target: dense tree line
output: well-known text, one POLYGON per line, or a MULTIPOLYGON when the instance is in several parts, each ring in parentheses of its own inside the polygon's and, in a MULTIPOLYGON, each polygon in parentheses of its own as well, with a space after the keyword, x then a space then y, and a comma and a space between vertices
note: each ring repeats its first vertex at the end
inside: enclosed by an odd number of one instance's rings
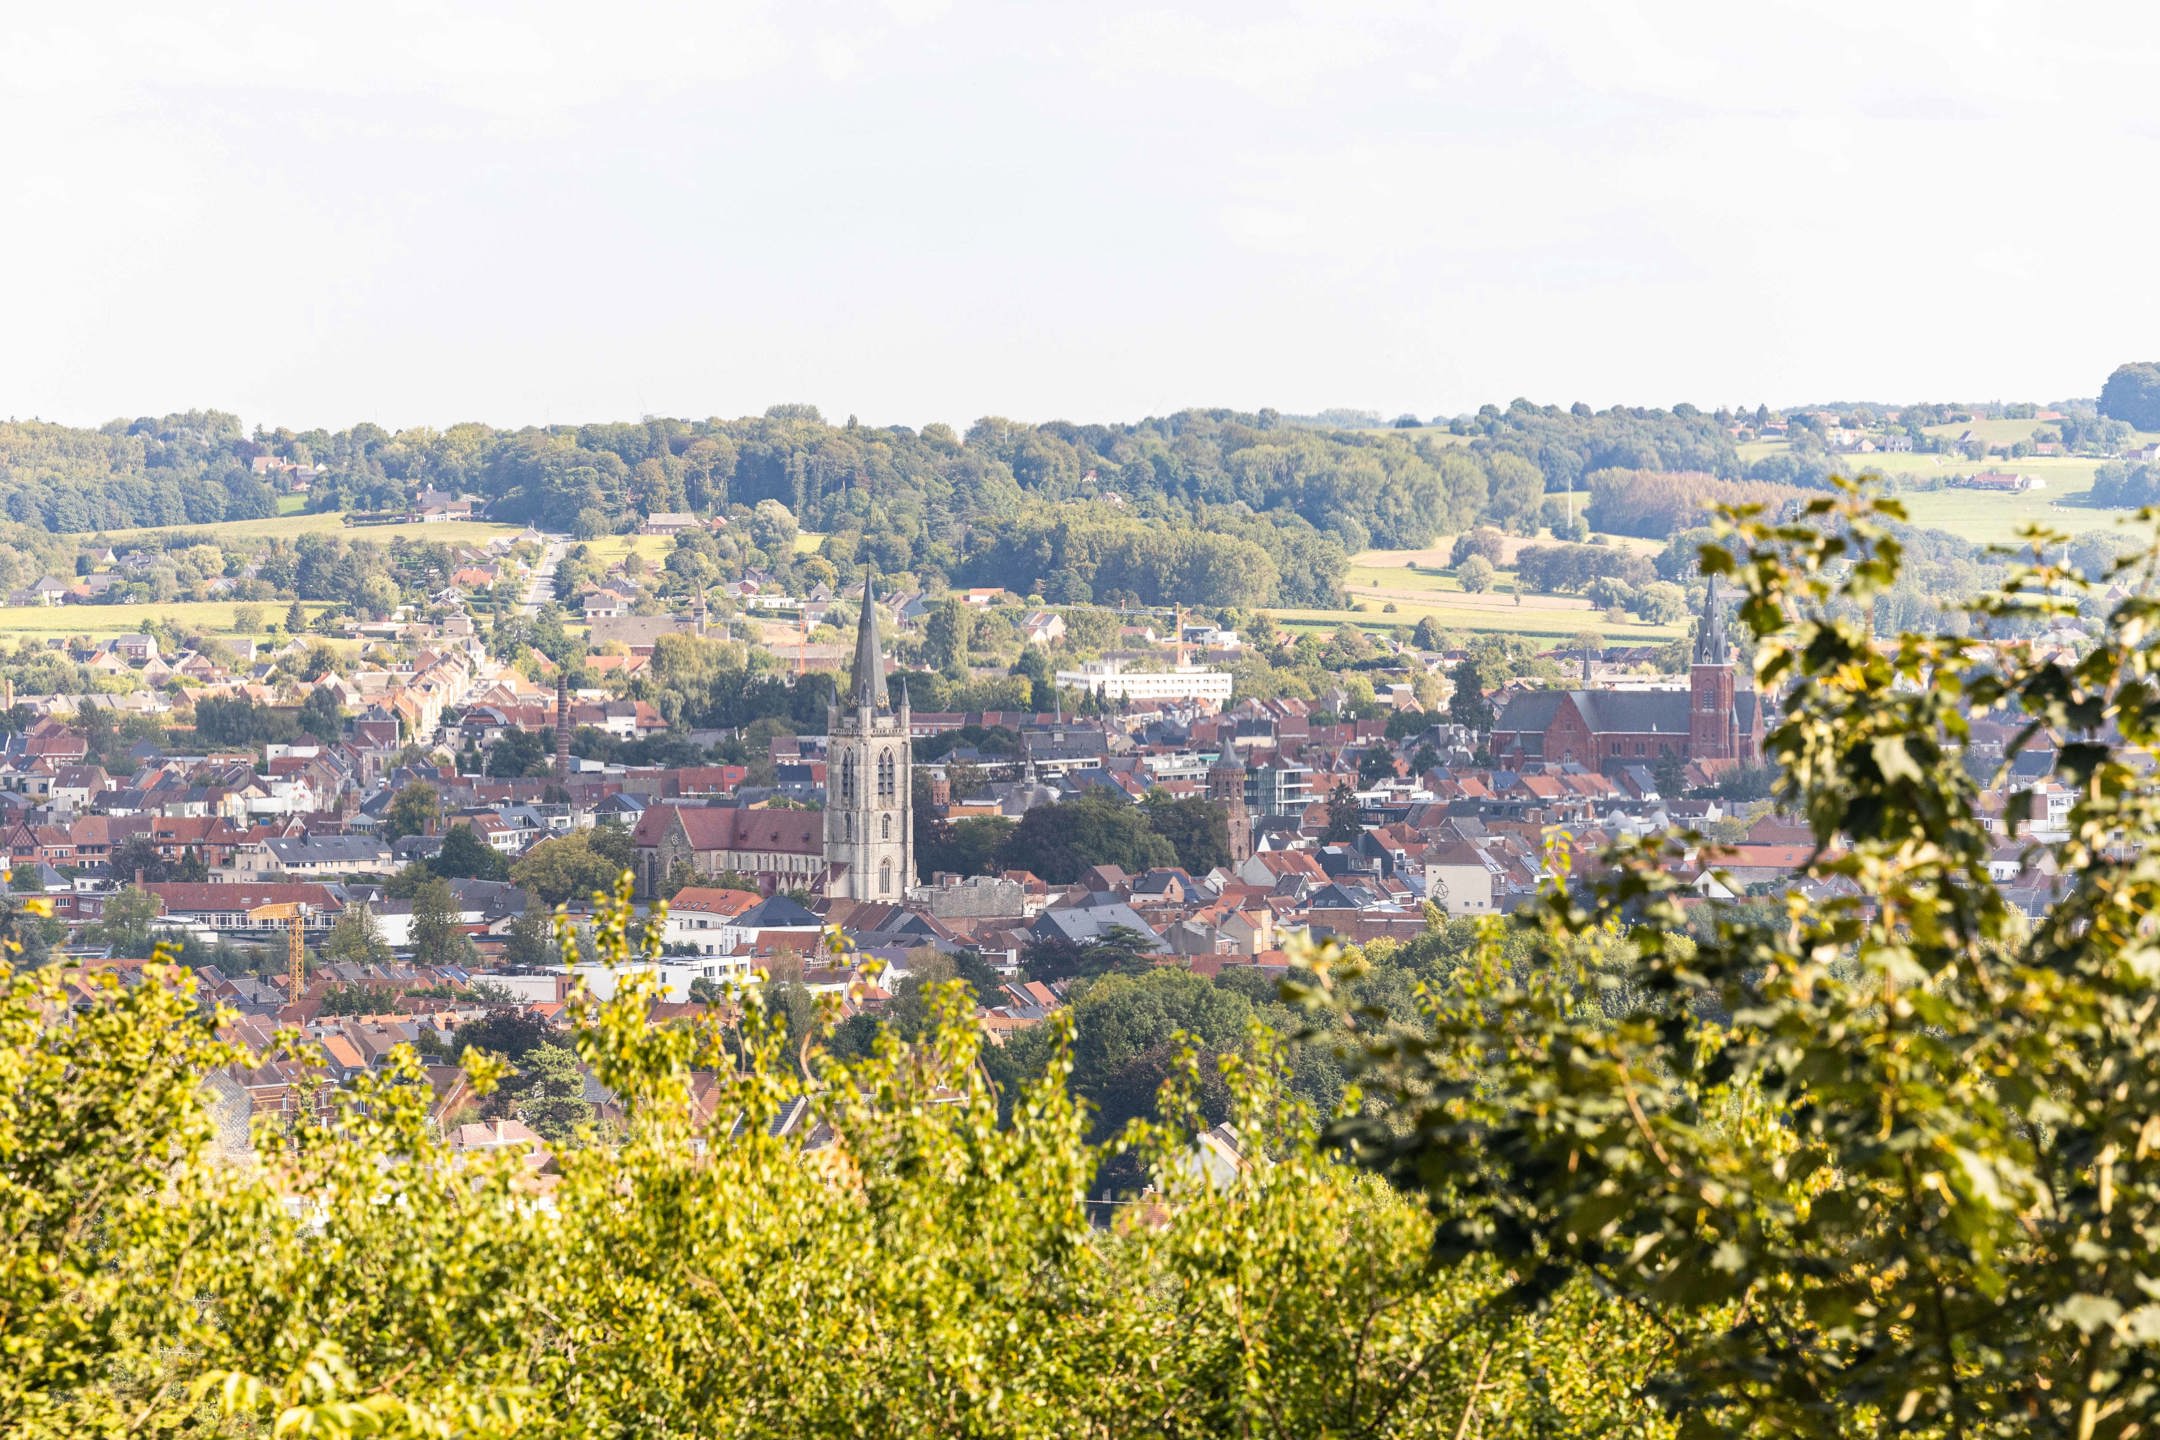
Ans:
POLYGON ((2151 505, 2160 500, 2160 465, 2147 462, 2114 461, 2097 467, 2090 495, 2092 503, 2099 506, 2129 508, 2151 505))
POLYGON ((1481 454, 1512 453, 1533 462, 1550 490, 1580 489, 1594 472, 1607 469, 1702 472, 1726 479, 1738 478, 1743 470, 1733 441, 1715 417, 1684 403, 1669 410, 1618 406, 1599 413, 1580 403, 1567 409, 1517 399, 1504 410, 1490 405, 1452 424, 1455 432, 1475 437, 1471 448, 1481 454))
POLYGON ((234 415, 211 411, 112 422, 94 431, 36 421, 0 423, 0 503, 8 518, 40 531, 69 532, 153 525, 176 525, 259 518, 275 514, 275 495, 250 470, 251 449, 234 415))
POLYGON ((1592 529, 1608 533, 1661 539, 1683 529, 1704 524, 1718 506, 1754 504, 1773 509, 1799 497, 1801 492, 1787 485, 1725 479, 1707 473, 1610 468, 1593 472, 1588 478, 1590 501, 1586 514, 1592 529))
POLYGON ((2101 391, 2098 407, 2101 416, 2123 422, 2139 430, 2160 431, 2160 363, 2137 362, 2122 365, 2110 374, 2101 391))
POLYGON ((1541 593, 1562 593, 1585 590, 1594 580, 1615 579, 1632 587, 1650 584, 1657 576, 1651 560, 1635 552, 1608 545, 1572 544, 1552 546, 1525 546, 1517 553, 1516 564, 1521 583, 1528 589, 1541 593))
POLYGON ((926 774, 918 770, 914 812, 917 865, 920 873, 988 874, 1023 869, 1052 884, 1070 884, 1092 866, 1114 866, 1134 875, 1155 868, 1177 866, 1198 877, 1229 861, 1227 816, 1223 806, 1201 797, 1174 798, 1159 790, 1137 805, 1107 790, 1089 790, 1070 800, 1033 807, 1018 822, 995 816, 942 820, 933 815, 926 774))

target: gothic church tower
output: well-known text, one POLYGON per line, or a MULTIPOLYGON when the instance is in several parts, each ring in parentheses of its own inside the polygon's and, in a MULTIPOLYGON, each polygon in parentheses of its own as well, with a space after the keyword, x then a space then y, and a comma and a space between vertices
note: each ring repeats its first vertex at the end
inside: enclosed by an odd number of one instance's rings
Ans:
POLYGON ((910 711, 904 688, 896 712, 889 702, 871 582, 865 579, 853 672, 847 689, 828 710, 827 800, 824 833, 827 895, 831 898, 900 903, 915 880, 912 834, 910 711))
POLYGON ((1690 673, 1690 737, 1688 755, 1691 760, 1732 760, 1740 757, 1741 743, 1735 701, 1735 673, 1726 632, 1727 618, 1720 602, 1718 578, 1714 573, 1708 581, 1690 673))

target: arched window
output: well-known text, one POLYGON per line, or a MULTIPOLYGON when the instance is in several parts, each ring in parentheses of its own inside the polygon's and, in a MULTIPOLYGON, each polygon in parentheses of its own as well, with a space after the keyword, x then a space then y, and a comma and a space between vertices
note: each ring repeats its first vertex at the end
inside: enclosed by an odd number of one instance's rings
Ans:
POLYGON ((888 802, 894 798, 896 791, 894 754, 889 748, 880 752, 878 763, 878 796, 881 801, 888 802))
POLYGON ((893 870, 892 863, 888 860, 881 863, 880 868, 880 894, 890 894, 892 890, 893 870))
POLYGON ((843 755, 841 769, 840 797, 843 803, 852 803, 854 796, 854 782, 855 760, 854 754, 851 749, 843 755))
POLYGON ((881 818, 881 839, 888 841, 892 838, 892 822, 889 814, 881 818))
POLYGON ((854 839, 853 815, 851 813, 844 816, 844 825, 845 839, 851 843, 854 839))

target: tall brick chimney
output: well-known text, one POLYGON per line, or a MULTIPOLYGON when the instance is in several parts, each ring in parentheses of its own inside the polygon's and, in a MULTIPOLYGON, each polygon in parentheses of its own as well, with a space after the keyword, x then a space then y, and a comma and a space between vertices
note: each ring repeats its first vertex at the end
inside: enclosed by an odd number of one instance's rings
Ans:
POLYGON ((570 735, 569 710, 569 691, 566 671, 559 671, 556 692, 555 743, 554 776, 559 781, 566 781, 569 771, 570 735))

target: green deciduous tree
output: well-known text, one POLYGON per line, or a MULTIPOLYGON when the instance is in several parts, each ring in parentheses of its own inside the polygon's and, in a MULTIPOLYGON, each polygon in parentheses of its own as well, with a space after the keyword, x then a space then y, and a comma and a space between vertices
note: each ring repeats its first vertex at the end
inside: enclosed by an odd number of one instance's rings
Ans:
MULTIPOLYGON (((2112 602, 2089 654, 1974 647, 1957 632, 1873 636, 1872 601, 1898 580, 1902 507, 1844 492, 1812 502, 1801 523, 1743 525, 1736 548, 1706 548, 1702 568, 1737 577, 1764 687, 1785 697, 1769 743, 1783 804, 1804 817, 1818 846, 1804 871, 1821 888, 1791 904, 1689 911, 1665 840, 1615 848, 1593 879, 1550 888, 1513 955, 1492 926, 1485 946, 1431 992, 1421 1025, 1364 1028, 1360 1078, 1377 1103, 1335 1127, 1350 1153, 1428 1199, 1442 1266, 1508 1265, 1524 1306, 1591 1278, 1662 1337, 1650 1387, 1690 1435, 2128 1437, 2147 1434, 2160 1405, 2160 1033, 2151 915, 2159 904, 2160 652, 2150 643, 2160 606, 2145 590, 2112 602), (2036 734, 2065 734, 2057 769, 2076 797, 2063 840, 2039 847, 2063 892, 2048 914, 2030 923, 1988 876, 1997 838, 1957 747, 1978 717, 2016 735, 1995 781, 2036 734)), ((2016 633, 2098 597, 2084 576, 2043 565, 1979 604, 1980 618, 2016 633)), ((1323 955, 1304 994, 1325 995, 1336 967, 1323 955)), ((2029 789, 2007 807, 2010 825, 2031 818, 2029 789)))
POLYGON ((505 936, 504 959, 510 965, 523 968, 539 968, 559 964, 560 958, 547 912, 536 903, 528 905, 512 922, 505 936))
POLYGON ((460 930, 458 904, 449 884, 440 878, 432 878, 420 884, 413 893, 410 945, 413 958, 418 963, 430 965, 458 964, 468 960, 472 946, 460 930))
POLYGON ((400 789, 384 812, 383 833, 386 840, 393 841, 409 835, 424 834, 440 817, 440 799, 435 789, 423 781, 413 781, 400 789))
POLYGON ((319 686, 309 692, 299 708, 298 720, 300 729, 325 745, 334 744, 343 734, 344 713, 334 693, 326 687, 319 686))
POLYGON ((507 878, 510 863, 500 852, 479 837, 470 822, 458 822, 445 831, 441 851, 427 863, 433 872, 447 879, 456 878, 499 880, 507 878))
POLYGON ((2098 403, 2099 414, 2108 418, 2122 421, 2139 430, 2151 431, 2160 430, 2160 365, 2148 361, 2122 365, 2110 374, 2102 389, 2098 403))
POLYGON ((573 900, 589 900, 595 892, 611 893, 620 875, 634 866, 635 852, 624 831, 597 827, 540 842, 510 866, 510 880, 550 906, 573 900))
POLYGON ((150 954, 152 923, 160 912, 160 902, 148 891, 129 884, 106 897, 100 920, 88 929, 88 933, 95 943, 111 947, 117 956, 140 957, 150 954))
POLYGON ((370 908, 365 903, 345 906, 322 944, 321 955, 326 962, 376 964, 392 959, 392 952, 384 938, 370 908))
POLYGON ((1123 799, 1100 791, 1089 791, 1069 801, 1037 806, 1025 814, 1002 849, 1003 868, 1024 869, 1053 884, 1066 884, 1078 878, 1082 871, 1097 865, 1114 865, 1133 873, 1178 862, 1173 845, 1149 827, 1144 810, 1123 799))
POLYGON ((1448 716, 1451 722, 1479 735, 1489 733, 1495 716, 1495 711, 1486 693, 1480 665, 1475 657, 1467 656, 1450 671, 1450 693, 1448 703, 1448 716))
POLYGON ((1227 815, 1222 805, 1200 796, 1176 798, 1161 790, 1151 791, 1142 804, 1148 826, 1170 843, 1176 854, 1176 863, 1192 876, 1203 876, 1216 867, 1230 863, 1227 815))

